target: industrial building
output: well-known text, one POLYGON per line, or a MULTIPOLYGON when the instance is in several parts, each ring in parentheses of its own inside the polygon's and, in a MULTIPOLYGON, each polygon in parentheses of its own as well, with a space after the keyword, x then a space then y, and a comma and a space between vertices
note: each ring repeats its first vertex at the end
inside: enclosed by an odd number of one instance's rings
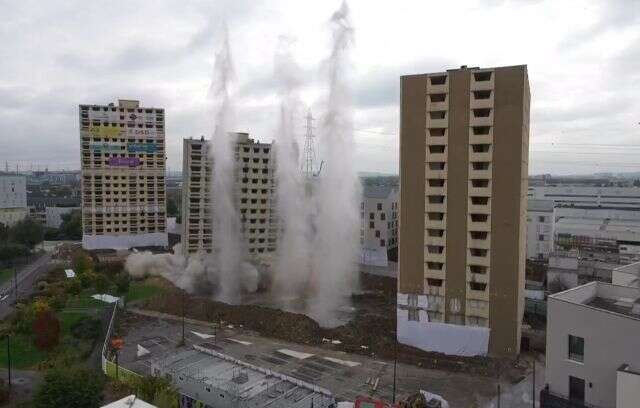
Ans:
POLYGON ((397 187, 389 185, 364 185, 362 200, 360 206, 360 216, 361 224, 360 229, 361 263, 366 265, 381 266, 388 266, 389 261, 397 261, 398 229, 398 216, 399 212, 398 205, 399 192, 397 187))
POLYGON ((437 73, 402 76, 401 81, 400 166, 401 190, 399 248, 398 340, 403 343, 428 350, 461 355, 516 355, 520 349, 520 332, 524 303, 524 274, 526 231, 526 204, 530 98, 527 67, 522 65, 496 68, 459 68, 437 73))
POLYGON ((554 230, 555 222, 555 213, 554 202, 550 200, 543 200, 529 199, 527 205, 527 238, 526 242, 527 254, 527 259, 547 260, 550 254, 554 249, 554 244, 555 234, 554 230))
POLYGON ((0 224, 7 226, 11 226, 23 219, 28 215, 26 193, 26 177, 18 175, 0 175, 0 224))
MULTIPOLYGON (((276 248, 278 231, 275 204, 275 192, 274 155, 271 143, 261 143, 250 138, 247 133, 235 133, 236 140, 235 147, 235 175, 228 175, 234 178, 235 204, 242 222, 242 230, 249 255, 268 263, 276 248)), ((184 253, 189 254, 211 252, 215 245, 215 231, 213 231, 210 192, 212 168, 212 162, 209 141, 202 139, 184 139, 183 146, 182 223, 183 229, 182 240, 184 253)))
POLYGON ((136 100, 119 100, 117 105, 111 103, 107 105, 79 105, 81 159, 83 230, 83 249, 125 249, 133 247, 167 246, 165 179, 165 123, 164 108, 143 107, 136 100))
POLYGON ((549 296, 547 310, 547 325, 545 389, 541 393, 541 408, 567 407, 628 408, 637 407, 640 400, 640 354, 637 349, 640 336, 640 289, 597 282, 587 284, 549 296))
POLYGON ((151 363, 151 375, 169 378, 181 394, 181 407, 188 408, 200 406, 245 408, 254 407, 291 408, 324 408, 335 407, 336 400, 328 390, 301 380, 241 361, 216 351, 216 345, 204 343, 194 346, 194 350, 189 350, 157 359, 151 363))
POLYGON ((577 185, 558 185, 550 186, 547 185, 543 186, 534 186, 528 187, 528 198, 535 199, 552 200, 558 205, 566 205, 585 208, 640 208, 640 188, 632 187, 600 187, 577 185))

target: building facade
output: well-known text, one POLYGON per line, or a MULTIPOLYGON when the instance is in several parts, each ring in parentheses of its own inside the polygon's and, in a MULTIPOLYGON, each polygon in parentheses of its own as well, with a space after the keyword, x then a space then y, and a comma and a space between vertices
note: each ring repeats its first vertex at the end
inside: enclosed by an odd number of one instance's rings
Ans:
POLYGON ((7 226, 12 226, 26 217, 28 213, 27 209, 26 188, 26 177, 17 175, 0 175, 0 224, 7 226))
MULTIPOLYGON (((236 161, 234 193, 236 207, 241 218, 243 235, 249 256, 268 262, 276 248, 278 231, 275 207, 275 171, 274 155, 271 143, 261 143, 251 139, 247 133, 236 133, 235 156, 236 161)), ((215 244, 215 232, 212 225, 211 198, 211 184, 212 164, 209 141, 202 139, 184 139, 183 146, 182 233, 183 253, 188 254, 211 252, 215 244)))
POLYGON ((597 282, 592 282, 548 297, 547 317, 546 366, 545 378, 547 385, 541 396, 541 407, 559 407, 564 401, 573 401, 572 407, 586 407, 611 408, 623 406, 637 406, 638 400, 634 401, 635 405, 617 405, 616 395, 637 395, 638 378, 635 373, 640 366, 640 353, 638 353, 638 340, 640 336, 640 289, 597 282), (630 379, 625 374, 634 375, 628 382, 635 385, 625 388, 625 382, 630 379))
POLYGON ((547 260, 550 254, 554 249, 554 240, 555 236, 554 232, 555 218, 554 202, 549 200, 540 200, 530 199, 527 204, 527 259, 543 260, 547 260))
POLYGON ((501 354, 510 355, 519 353, 521 320, 523 313, 524 271, 526 236, 526 206, 530 96, 526 66, 481 69, 463 67, 444 72, 401 77, 400 170, 401 187, 399 249, 398 340, 426 350, 463 355, 501 354))
POLYGON ((394 251, 397 258, 398 232, 398 201, 399 195, 398 188, 393 186, 378 186, 364 185, 360 212, 361 226, 360 231, 361 263, 366 265, 387 266, 389 261, 394 257, 394 251))
POLYGON ((165 122, 164 109, 158 108, 142 107, 138 101, 128 100, 119 100, 117 105, 80 105, 79 114, 81 157, 83 230, 83 248, 88 249, 124 249, 134 247, 167 246, 165 179, 165 122))
POLYGON ((552 200, 558 205, 567 205, 586 208, 640 208, 640 188, 632 187, 603 187, 572 185, 568 186, 558 185, 552 186, 533 186, 528 188, 528 197, 534 199, 552 200))

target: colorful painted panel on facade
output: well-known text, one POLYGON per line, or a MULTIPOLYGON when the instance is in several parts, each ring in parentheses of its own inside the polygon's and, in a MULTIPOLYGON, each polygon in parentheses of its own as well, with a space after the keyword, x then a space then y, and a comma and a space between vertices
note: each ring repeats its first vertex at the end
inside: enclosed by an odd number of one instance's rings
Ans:
POLYGON ((135 157, 131 158, 132 157, 112 157, 108 159, 108 165, 112 166, 127 167, 136 167, 141 165, 142 164, 139 158, 135 157))
POLYGON ((102 137, 119 137, 122 131, 121 127, 98 126, 93 126, 89 128, 89 132, 95 136, 102 137))
POLYGON ((123 153, 125 152, 124 148, 126 147, 122 144, 108 143, 91 143, 90 148, 93 152, 108 153, 123 153))
POLYGON ((157 145, 154 143, 129 143, 127 146, 128 151, 131 153, 155 153, 158 149, 157 150, 157 145))

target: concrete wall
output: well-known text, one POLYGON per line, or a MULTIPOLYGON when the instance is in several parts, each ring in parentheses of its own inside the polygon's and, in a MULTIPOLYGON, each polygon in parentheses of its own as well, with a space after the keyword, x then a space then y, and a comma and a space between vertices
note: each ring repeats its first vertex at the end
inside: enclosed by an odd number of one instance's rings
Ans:
POLYGON ((548 259, 549 255, 554 250, 554 229, 555 221, 554 212, 528 210, 527 213, 527 238, 526 242, 527 254, 527 259, 548 259))
MULTIPOLYGON (((614 408, 616 404, 616 372, 624 362, 634 366, 640 366, 640 354, 638 350, 640 335, 640 320, 573 303, 549 296, 547 314, 547 336, 546 379, 551 392, 569 397, 569 375, 585 380, 585 398, 587 403, 604 408, 614 408), (575 362, 568 359, 568 335, 584 337, 584 363, 575 362)), ((579 290, 585 287, 577 288, 563 293, 563 297, 581 301, 587 300, 595 294, 596 283, 587 285, 589 290, 579 290)))
POLYGON ((637 408, 640 403, 640 372, 634 371, 626 365, 625 367, 617 372, 616 404, 616 408, 637 408))
POLYGON ((8 176, 2 175, 0 178, 0 209, 7 208, 27 208, 26 191, 26 176, 8 176))

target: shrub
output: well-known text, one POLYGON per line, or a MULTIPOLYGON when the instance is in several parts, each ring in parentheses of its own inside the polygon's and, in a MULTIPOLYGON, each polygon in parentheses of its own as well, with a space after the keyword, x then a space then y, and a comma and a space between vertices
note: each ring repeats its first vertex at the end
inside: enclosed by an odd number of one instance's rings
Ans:
POLYGON ((33 332, 35 336, 35 340, 34 341, 37 348, 41 350, 50 350, 57 346, 59 342, 60 333, 61 329, 59 320, 51 310, 37 312, 33 324, 33 332))
POLYGON ((38 388, 34 397, 33 406, 36 408, 87 408, 100 406, 104 384, 104 376, 99 372, 78 366, 73 367, 55 368, 47 371, 41 384, 38 388))

